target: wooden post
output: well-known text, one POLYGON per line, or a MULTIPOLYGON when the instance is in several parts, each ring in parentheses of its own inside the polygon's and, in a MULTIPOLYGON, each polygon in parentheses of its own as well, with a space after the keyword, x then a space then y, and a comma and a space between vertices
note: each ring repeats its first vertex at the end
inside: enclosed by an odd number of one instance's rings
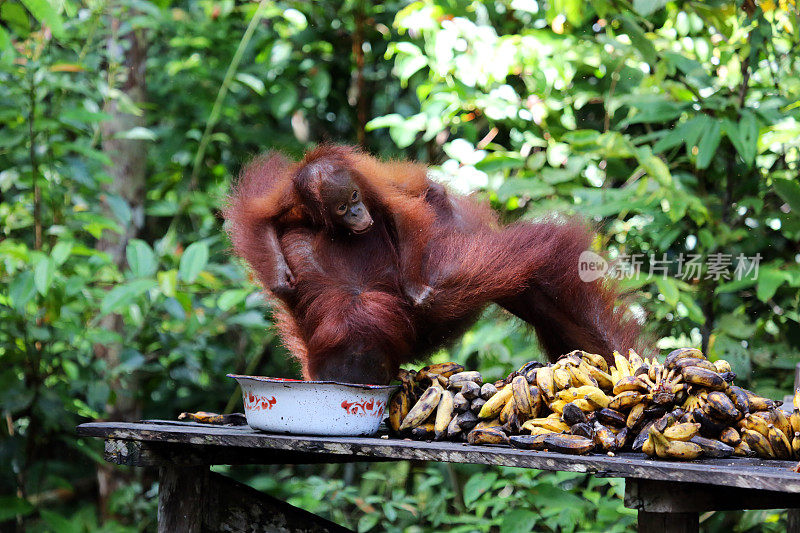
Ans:
POLYGON ((695 512, 670 512, 664 513, 656 512, 638 511, 638 533, 697 533, 699 530, 699 514, 695 512))
POLYGON ((165 466, 159 469, 158 533, 200 533, 203 529, 203 518, 206 498, 208 494, 209 470, 207 466, 180 467, 165 466))

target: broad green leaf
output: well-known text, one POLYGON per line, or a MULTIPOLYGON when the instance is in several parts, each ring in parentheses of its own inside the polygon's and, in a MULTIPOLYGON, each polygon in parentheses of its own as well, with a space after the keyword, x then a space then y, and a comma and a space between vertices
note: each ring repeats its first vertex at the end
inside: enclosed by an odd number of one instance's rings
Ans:
POLYGON ((161 292, 166 296, 171 297, 175 297, 177 286, 177 277, 178 273, 176 269, 172 269, 165 271, 159 271, 157 274, 157 278, 161 292))
POLYGON ((208 246, 205 242, 202 241, 193 243, 187 247, 180 259, 178 277, 183 281, 189 283, 194 282, 199 274, 206 266, 209 256, 209 251, 208 246))
POLYGON ((711 120, 703 134, 698 145, 698 151, 696 165, 698 169, 703 169, 707 168, 714 156, 721 140, 721 122, 718 120, 711 120))
POLYGON ((274 116, 279 119, 285 117, 294 110, 298 100, 298 94, 297 90, 292 84, 274 84, 274 88, 269 97, 269 107, 274 116))
POLYGON ((538 513, 525 509, 515 509, 503 514, 503 519, 500 528, 500 533, 525 533, 533 531, 539 517, 538 513))
POLYGON ((779 287, 788 280, 783 272, 777 269, 769 267, 764 267, 759 270, 756 293, 759 300, 765 302, 772 298, 779 287))
POLYGON ((773 187, 775 191, 790 207, 792 212, 795 216, 800 216, 800 183, 795 179, 773 179, 773 187))
POLYGON ((49 257, 42 257, 35 266, 34 273, 34 281, 38 292, 44 297, 47 293, 52 283, 56 269, 55 261, 49 257))
POLYGON ((54 262, 56 266, 59 266, 66 262, 70 255, 72 251, 73 247, 73 243, 68 241, 59 241, 53 248, 50 256, 54 262))
POLYGON ((668 0, 633 0, 633 8, 640 16, 646 17, 654 13, 664 7, 668 2, 668 0))
POLYGON ((317 67, 316 71, 309 78, 309 89, 316 98, 320 100, 327 98, 330 92, 331 84, 331 77, 327 70, 317 67))
POLYGON ((157 286, 156 281, 149 279, 141 279, 137 280, 133 280, 115 287, 108 292, 103 299, 101 305, 101 315, 121 311, 149 290, 157 286))
POLYGON ((528 179, 514 178, 506 181, 497 191, 497 195, 500 201, 505 201, 514 196, 524 196, 533 199, 553 194, 555 190, 552 186, 535 179, 528 179))
POLYGON ((154 253, 149 244, 139 239, 132 239, 128 244, 126 248, 126 257, 128 265, 134 277, 141 278, 151 277, 155 274, 157 267, 157 261, 154 253))
POLYGON ((34 506, 26 500, 15 496, 0 496, 0 523, 11 521, 17 516, 25 516, 31 513, 35 510, 34 506))
POLYGON ((58 4, 47 0, 21 0, 22 3, 39 22, 49 27, 54 37, 60 40, 64 37, 64 32, 62 19, 57 7, 58 4))
POLYGON ((464 486, 463 496, 465 505, 469 506, 483 494, 490 489, 498 477, 497 473, 491 472, 481 473, 474 473, 464 486))
POLYGON ((222 311, 226 311, 232 308, 244 300, 249 295, 251 291, 243 289, 234 289, 223 292, 220 296, 217 305, 222 311))
POLYGON ((664 277, 655 277, 655 281, 660 293, 664 296, 666 303, 673 307, 677 305, 680 295, 677 285, 673 279, 664 277))
POLYGON ((641 55, 645 62, 651 65, 655 64, 657 59, 655 47, 647 37, 642 29, 630 15, 624 14, 621 18, 624 30, 628 35, 633 45, 641 55))
POLYGON ((16 275, 12 280, 9 287, 9 296, 14 307, 19 312, 23 312, 27 303, 36 295, 36 288, 34 280, 34 274, 29 271, 24 271, 16 275))

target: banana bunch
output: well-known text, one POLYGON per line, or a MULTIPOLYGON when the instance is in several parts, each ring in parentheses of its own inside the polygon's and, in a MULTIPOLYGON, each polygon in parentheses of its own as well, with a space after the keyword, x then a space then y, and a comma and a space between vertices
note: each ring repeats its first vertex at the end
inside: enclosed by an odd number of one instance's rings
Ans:
POLYGON ((630 349, 626 357, 615 351, 612 364, 599 355, 577 350, 563 356, 556 363, 545 365, 533 360, 499 381, 484 383, 480 373, 451 362, 427 366, 417 371, 402 370, 398 377, 403 387, 390 399, 388 424, 394 435, 422 440, 459 440, 474 444, 510 445, 522 449, 556 451, 562 453, 583 454, 591 452, 612 453, 621 450, 643 451, 648 456, 676 460, 688 460, 700 457, 757 456, 778 459, 800 459, 800 391, 795 395, 795 411, 789 415, 780 409, 780 404, 733 385, 734 374, 726 360, 710 361, 698 350, 687 348, 670 352, 663 363, 655 358, 643 358, 630 349))

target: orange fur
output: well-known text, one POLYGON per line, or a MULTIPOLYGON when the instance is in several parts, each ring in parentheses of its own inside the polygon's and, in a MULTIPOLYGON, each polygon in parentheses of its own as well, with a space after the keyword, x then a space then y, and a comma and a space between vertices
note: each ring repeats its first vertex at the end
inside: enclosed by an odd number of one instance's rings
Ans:
POLYGON ((636 347, 640 328, 623 306, 617 306, 618 290, 600 280, 586 284, 578 278, 578 255, 590 245, 593 233, 582 221, 558 216, 535 222, 522 222, 502 227, 489 207, 468 197, 453 194, 427 178, 425 166, 401 161, 382 162, 348 146, 319 146, 296 164, 275 153, 253 160, 231 192, 225 213, 235 253, 247 260, 265 288, 274 260, 260 238, 267 224, 277 228, 282 251, 297 281, 295 293, 283 297, 275 320, 289 351, 301 361, 306 379, 333 374, 344 380, 388 380, 402 363, 421 358, 454 339, 467 328, 489 302, 495 302, 531 324, 551 359, 576 348, 590 350, 610 358, 612 351, 636 347), (376 224, 364 235, 348 235, 328 223, 319 195, 320 185, 330 168, 347 168, 351 173, 376 224), (402 291, 409 282, 432 285, 433 295, 429 305, 415 308, 402 291))

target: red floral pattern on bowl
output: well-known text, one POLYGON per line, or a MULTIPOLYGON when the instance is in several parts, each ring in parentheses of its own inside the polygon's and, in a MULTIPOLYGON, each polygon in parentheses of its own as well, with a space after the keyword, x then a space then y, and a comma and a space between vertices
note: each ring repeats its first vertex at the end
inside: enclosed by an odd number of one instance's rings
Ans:
POLYGON ((346 400, 342 401, 341 407, 351 415, 357 415, 362 416, 374 414, 378 416, 383 415, 386 404, 385 402, 371 398, 368 400, 350 402, 346 400))

